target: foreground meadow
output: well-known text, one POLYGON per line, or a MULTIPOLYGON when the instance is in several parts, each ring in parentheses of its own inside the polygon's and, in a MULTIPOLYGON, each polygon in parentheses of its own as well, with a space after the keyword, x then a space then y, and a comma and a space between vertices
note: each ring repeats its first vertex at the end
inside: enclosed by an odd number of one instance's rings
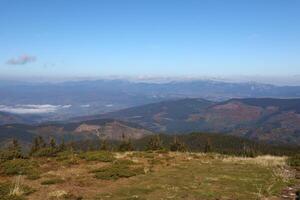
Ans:
POLYGON ((135 152, 115 153, 97 151, 78 154, 67 152, 62 152, 58 156, 50 158, 37 158, 12 160, 2 164, 0 170, 0 200, 17 200, 21 199, 36 200, 75 199, 100 200, 137 199, 141 200, 176 199, 198 200, 207 199, 280 199, 282 191, 294 183, 294 175, 292 170, 287 166, 285 157, 263 156, 252 158, 234 157, 216 154, 161 152, 135 152))

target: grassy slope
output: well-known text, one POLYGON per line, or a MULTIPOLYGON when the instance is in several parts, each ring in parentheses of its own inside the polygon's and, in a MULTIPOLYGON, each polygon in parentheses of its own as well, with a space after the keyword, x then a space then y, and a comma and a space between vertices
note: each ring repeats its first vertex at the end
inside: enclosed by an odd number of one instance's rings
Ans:
POLYGON ((274 175, 274 168, 248 162, 225 162, 220 159, 209 158, 201 156, 199 159, 186 160, 181 158, 168 167, 162 168, 154 173, 144 175, 131 180, 127 186, 122 186, 109 193, 99 195, 98 199, 184 199, 257 199, 265 196, 269 197, 277 194, 287 184, 278 176, 274 175))
MULTIPOLYGON (((90 171, 112 165, 112 162, 91 161, 84 160, 84 156, 70 155, 65 155, 59 158, 35 159, 40 165, 41 178, 36 180, 30 180, 24 177, 22 180, 22 184, 30 186, 37 191, 25 197, 28 199, 52 199, 73 199, 80 197, 84 199, 147 199, 151 200, 160 199, 214 199, 218 198, 225 199, 255 199, 265 197, 278 196, 281 190, 289 184, 288 174, 282 173, 285 167, 285 158, 281 157, 268 157, 246 158, 223 156, 215 154, 167 153, 160 154, 156 153, 135 152, 137 153, 115 153, 116 160, 125 159, 131 160, 135 162, 132 166, 143 167, 145 174, 141 174, 130 178, 122 178, 115 180, 106 180, 96 179, 95 174, 90 171), (52 184, 41 184, 47 182, 52 184)), ((17 177, 0 175, 0 182, 9 181, 13 181, 17 177)))

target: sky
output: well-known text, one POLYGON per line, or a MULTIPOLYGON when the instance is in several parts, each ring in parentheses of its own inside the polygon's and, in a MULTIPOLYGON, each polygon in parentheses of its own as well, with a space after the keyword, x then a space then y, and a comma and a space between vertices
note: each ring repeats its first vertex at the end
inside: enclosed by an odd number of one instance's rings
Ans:
POLYGON ((266 76, 270 77, 291 76, 300 77, 300 0, 294 0, 42 0, 0 0, 0 77, 86 77, 109 76, 166 76, 188 77, 207 76, 237 76, 246 77, 266 76))

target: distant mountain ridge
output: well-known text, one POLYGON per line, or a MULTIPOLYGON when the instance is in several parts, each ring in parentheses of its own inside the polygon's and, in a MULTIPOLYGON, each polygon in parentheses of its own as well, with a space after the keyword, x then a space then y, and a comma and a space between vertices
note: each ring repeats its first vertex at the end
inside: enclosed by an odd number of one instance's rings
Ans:
POLYGON ((111 119, 98 119, 96 120, 92 120, 79 122, 69 123, 46 123, 38 125, 14 124, 9 124, 0 126, 0 145, 5 142, 14 138, 19 140, 23 143, 28 144, 32 142, 34 137, 41 136, 48 140, 53 137, 59 140, 65 139, 67 141, 85 140, 90 139, 97 140, 101 139, 112 140, 117 140, 115 141, 126 139, 139 139, 145 136, 154 134, 152 132, 132 123, 111 119))
POLYGON ((5 112, 1 112, 0 110, 0 125, 4 124, 19 123, 30 123, 32 122, 29 118, 18 115, 5 112))
POLYGON ((282 99, 260 98, 250 98, 246 99, 233 99, 222 102, 213 102, 201 99, 186 99, 160 102, 137 107, 130 108, 102 115, 79 118, 76 120, 99 118, 113 118, 138 124, 152 131, 157 132, 173 134, 194 132, 192 131, 217 132, 235 135, 257 140, 261 140, 276 143, 281 143, 300 144, 300 99, 282 99))
MULTIPOLYGON (((43 111, 36 108, 48 106, 52 109, 39 114, 40 118, 35 118, 32 122, 38 122, 65 120, 72 117, 87 115, 93 115, 101 113, 105 113, 136 106, 163 101, 186 98, 202 98, 214 101, 222 101, 234 98, 260 98, 264 97, 281 98, 300 98, 300 86, 277 86, 268 84, 252 83, 234 83, 208 80, 178 81, 174 81, 161 83, 141 82, 136 82, 125 80, 104 80, 86 81, 79 81, 55 83, 32 83, 18 82, 2 81, 0 85, 0 112, 2 107, 2 111, 12 112, 16 112, 15 106, 22 106, 26 108, 30 105, 37 109, 22 109, 22 113, 37 111, 43 111)), ((6 123, 0 117, 0 124, 6 123)))
POLYGON ((300 145, 300 99, 283 99, 261 98, 233 99, 220 102, 215 102, 197 98, 187 98, 185 99, 164 101, 125 109, 104 114, 79 117, 63 122, 52 122, 35 125, 17 124, 9 124, 0 126, 0 139, 3 140, 15 137, 30 142, 35 135, 42 135, 46 137, 53 137, 80 140, 80 139, 105 138, 112 140, 120 140, 124 136, 134 139, 138 139, 154 133, 177 134, 184 134, 197 131, 211 133, 219 133, 237 136, 259 141, 274 143, 300 145))

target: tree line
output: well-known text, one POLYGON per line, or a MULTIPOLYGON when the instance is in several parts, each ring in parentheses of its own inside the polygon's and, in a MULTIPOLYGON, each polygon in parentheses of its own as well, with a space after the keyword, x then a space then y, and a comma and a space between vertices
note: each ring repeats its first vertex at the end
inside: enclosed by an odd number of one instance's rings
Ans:
POLYGON ((169 136, 165 135, 159 135, 159 134, 146 137, 139 140, 132 140, 122 135, 122 141, 109 141, 105 139, 90 140, 72 141, 65 142, 64 139, 57 141, 53 138, 46 140, 41 136, 35 137, 28 152, 23 152, 21 146, 18 141, 19 140, 13 139, 8 147, 0 152, 0 159, 8 160, 12 159, 30 157, 51 157, 56 156, 59 152, 68 151, 75 151, 79 152, 90 151, 122 151, 120 152, 129 151, 173 151, 184 152, 188 151, 197 152, 202 152, 206 153, 213 152, 241 156, 252 157, 263 154, 284 155, 292 155, 298 152, 299 154, 299 149, 295 151, 295 149, 291 148, 261 144, 239 138, 207 134, 195 134, 169 136))

